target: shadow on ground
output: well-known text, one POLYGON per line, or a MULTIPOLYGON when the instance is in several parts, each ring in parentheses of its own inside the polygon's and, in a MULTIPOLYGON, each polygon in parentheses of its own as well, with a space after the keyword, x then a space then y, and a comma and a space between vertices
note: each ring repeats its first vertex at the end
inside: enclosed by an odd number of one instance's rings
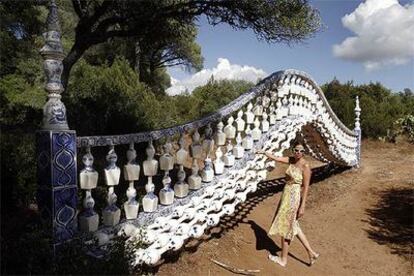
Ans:
MULTIPOLYGON (((286 181, 285 177, 260 182, 256 191, 248 196, 245 202, 236 206, 236 210, 232 215, 223 217, 220 221, 219 225, 206 231, 205 235, 199 239, 194 239, 190 240, 179 250, 175 252, 168 252, 163 255, 164 259, 162 263, 173 263, 177 261, 184 252, 196 252, 199 246, 204 242, 214 239, 218 239, 231 230, 235 229, 241 223, 245 223, 250 224, 256 235, 256 248, 259 250, 266 250, 272 254, 276 254, 280 249, 268 235, 266 230, 262 228, 254 222, 246 219, 247 217, 254 208, 261 202, 267 198, 272 196, 277 193, 282 191, 286 181)), ((312 177, 311 186, 329 177, 334 174, 340 173, 348 169, 347 167, 338 167, 331 163, 323 166, 312 169, 312 177)), ((159 269, 160 265, 153 267, 144 267, 144 271, 152 273, 157 273, 159 269)), ((290 255, 299 261, 304 262, 291 254, 290 255)))
POLYGON ((366 214, 370 216, 366 222, 371 226, 366 231, 371 239, 380 244, 386 245, 391 248, 391 253, 399 255, 414 264, 414 188, 392 188, 379 192, 380 199, 374 208, 366 210, 366 214))

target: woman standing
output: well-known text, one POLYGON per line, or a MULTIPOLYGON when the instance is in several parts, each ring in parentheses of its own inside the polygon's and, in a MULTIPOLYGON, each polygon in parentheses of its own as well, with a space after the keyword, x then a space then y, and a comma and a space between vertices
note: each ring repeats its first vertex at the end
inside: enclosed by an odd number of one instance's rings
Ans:
POLYGON ((307 239, 299 225, 298 219, 304 215, 306 200, 310 182, 311 172, 309 165, 303 157, 305 150, 302 144, 298 143, 293 147, 294 157, 277 157, 267 152, 261 151, 256 152, 262 154, 269 158, 279 162, 289 164, 288 168, 286 171, 287 181, 283 191, 276 216, 269 231, 269 235, 275 235, 277 234, 281 236, 282 252, 280 257, 269 254, 269 259, 284 267, 286 266, 289 246, 291 241, 297 236, 307 251, 309 258, 309 265, 313 264, 319 256, 311 247, 307 239))

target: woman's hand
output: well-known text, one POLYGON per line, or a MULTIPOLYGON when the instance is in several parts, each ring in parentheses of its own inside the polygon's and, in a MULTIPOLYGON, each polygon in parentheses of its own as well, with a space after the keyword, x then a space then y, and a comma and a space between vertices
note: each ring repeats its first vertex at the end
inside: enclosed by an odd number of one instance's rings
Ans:
POLYGON ((304 206, 300 206, 298 210, 297 217, 298 219, 302 217, 304 214, 305 210, 304 206))
POLYGON ((282 158, 281 153, 277 153, 274 155, 266 151, 262 150, 258 150, 254 153, 258 154, 262 154, 266 156, 266 157, 276 161, 288 164, 289 162, 289 157, 283 157, 282 158))

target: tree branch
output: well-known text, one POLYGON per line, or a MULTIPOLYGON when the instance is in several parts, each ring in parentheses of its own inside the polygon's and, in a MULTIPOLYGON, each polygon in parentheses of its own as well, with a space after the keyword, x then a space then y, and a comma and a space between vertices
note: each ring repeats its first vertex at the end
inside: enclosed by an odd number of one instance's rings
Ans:
POLYGON ((100 6, 95 7, 94 12, 92 16, 87 18, 84 20, 84 24, 89 26, 90 28, 99 21, 100 17, 106 13, 109 9, 112 4, 113 6, 113 1, 108 0, 104 0, 100 6))
POLYGON ((111 25, 113 25, 125 22, 126 20, 126 18, 125 17, 117 16, 113 16, 100 21, 94 32, 99 33, 105 33, 111 25))
POLYGON ((82 18, 83 16, 82 8, 81 7, 80 0, 72 0, 72 4, 75 11, 79 18, 82 18))

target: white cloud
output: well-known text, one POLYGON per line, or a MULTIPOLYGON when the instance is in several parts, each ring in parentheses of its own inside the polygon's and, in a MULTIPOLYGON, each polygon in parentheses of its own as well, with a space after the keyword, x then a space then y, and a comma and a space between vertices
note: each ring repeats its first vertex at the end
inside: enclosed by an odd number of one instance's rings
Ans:
POLYGON ((359 5, 352 13, 345 15, 342 19, 343 26, 354 32, 357 36, 347 37, 341 44, 333 46, 333 52, 336 57, 363 63, 364 67, 368 70, 375 70, 387 65, 399 65, 409 63, 414 57, 414 3, 403 6, 399 4, 398 0, 368 0, 359 5))
POLYGON ((204 69, 188 78, 180 80, 171 77, 171 82, 172 86, 166 90, 167 94, 172 95, 176 95, 182 93, 186 91, 191 92, 197 87, 200 86, 205 85, 213 75, 215 80, 221 80, 225 79, 232 80, 244 80, 256 83, 258 80, 267 76, 267 73, 261 69, 258 69, 254 67, 245 65, 243 66, 235 64, 231 64, 229 60, 225 58, 219 58, 217 66, 211 69, 204 69))

